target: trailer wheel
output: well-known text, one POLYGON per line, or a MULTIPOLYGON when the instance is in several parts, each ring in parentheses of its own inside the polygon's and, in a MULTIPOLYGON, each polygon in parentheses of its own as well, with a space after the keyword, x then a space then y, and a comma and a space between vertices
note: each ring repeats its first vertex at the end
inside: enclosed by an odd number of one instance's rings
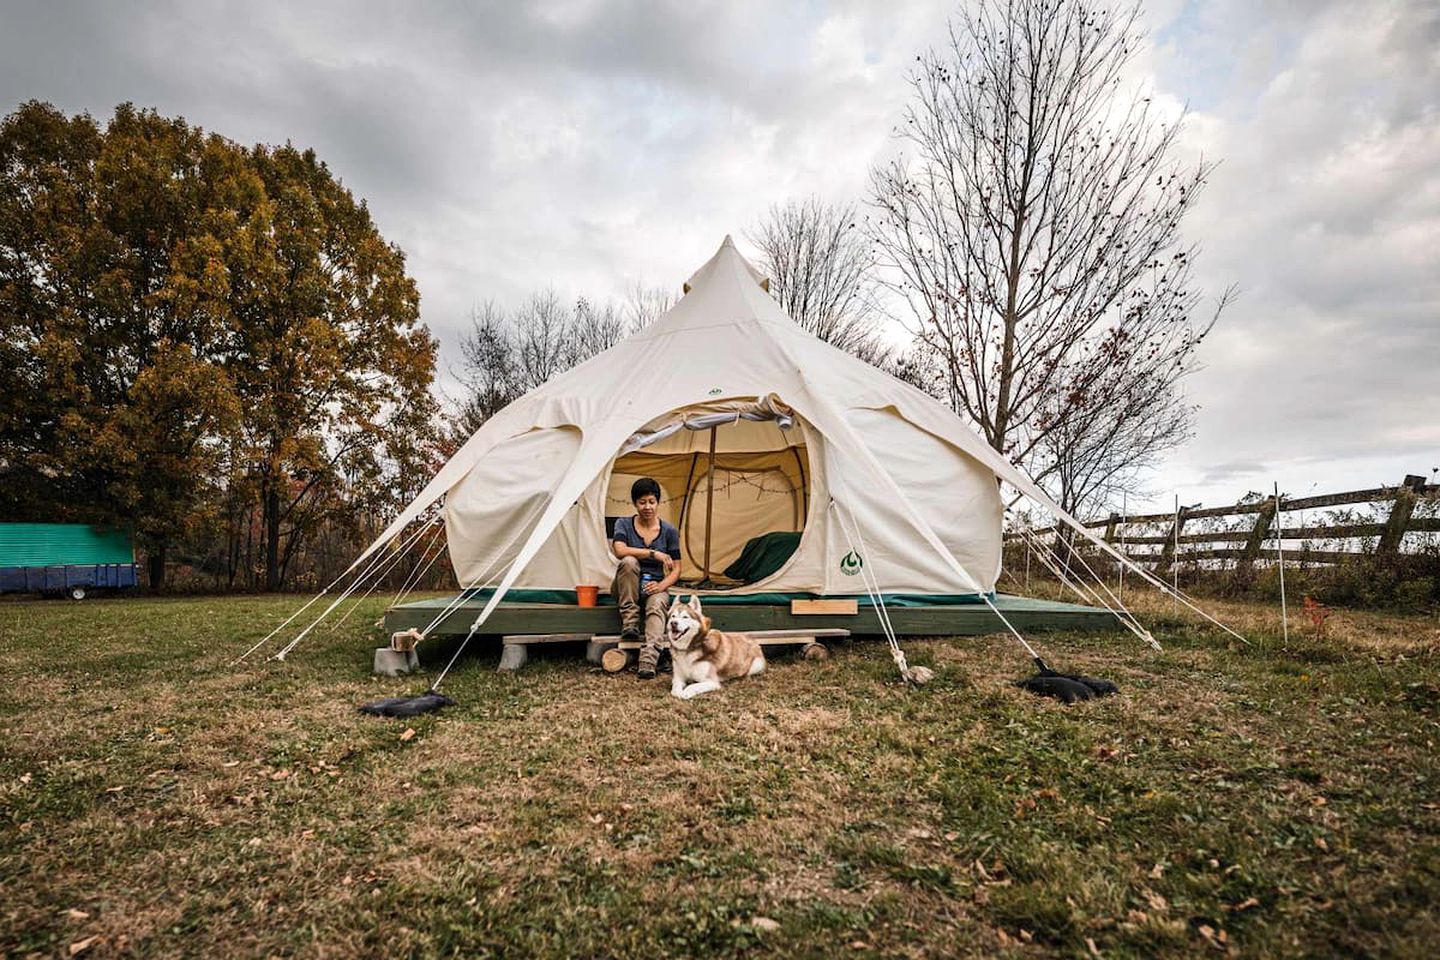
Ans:
POLYGON ((84 599, 86 595, 86 591, 84 587, 79 586, 75 586, 69 589, 69 596, 74 600, 78 601, 84 599))

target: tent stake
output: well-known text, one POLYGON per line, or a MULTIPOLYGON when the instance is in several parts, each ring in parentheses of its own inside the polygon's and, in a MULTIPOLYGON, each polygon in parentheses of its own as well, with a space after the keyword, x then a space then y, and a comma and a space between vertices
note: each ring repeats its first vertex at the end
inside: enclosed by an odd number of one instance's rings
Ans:
POLYGON ((710 432, 707 471, 707 490, 703 576, 704 582, 709 583, 711 579, 710 565, 711 561, 711 541, 713 506, 715 456, 717 431, 718 427, 712 425, 710 432))

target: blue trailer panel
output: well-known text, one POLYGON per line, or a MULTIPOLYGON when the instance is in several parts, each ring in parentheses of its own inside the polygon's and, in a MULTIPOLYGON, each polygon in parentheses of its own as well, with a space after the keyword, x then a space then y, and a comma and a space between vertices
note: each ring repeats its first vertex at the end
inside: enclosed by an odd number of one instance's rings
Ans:
POLYGON ((78 598, 87 590, 97 588, 119 589, 137 586, 137 570, 130 533, 126 530, 73 524, 0 523, 0 592, 70 593, 78 598))
POLYGON ((0 568, 0 592, 65 592, 73 588, 126 588, 137 586, 136 564, 100 564, 96 565, 62 565, 39 567, 12 567, 0 568))

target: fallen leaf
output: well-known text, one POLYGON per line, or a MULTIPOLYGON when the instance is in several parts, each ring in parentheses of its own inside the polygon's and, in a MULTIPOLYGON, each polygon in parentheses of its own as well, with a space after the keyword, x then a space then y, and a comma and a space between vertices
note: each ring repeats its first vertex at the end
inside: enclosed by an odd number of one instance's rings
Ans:
POLYGON ((65 911, 65 915, 70 919, 78 921, 87 919, 91 916, 88 913, 74 908, 70 908, 65 911))
POLYGON ((1231 909, 1236 912, 1240 912, 1254 907, 1259 905, 1258 899, 1254 897, 1250 897, 1240 903, 1235 905, 1231 909))
POLYGON ((1319 837, 1317 836, 1314 841, 1314 845, 1322 851, 1328 852, 1329 848, 1328 844, 1323 837, 1319 837))
POLYGON ((774 932, 780 930, 780 924, 774 919, 764 916, 756 916, 751 919, 750 924, 754 928, 768 932, 774 932))
POLYGON ((413 739, 416 734, 414 728, 408 728, 400 735, 399 739, 402 743, 413 739))
POLYGON ((275 781, 281 781, 286 779, 291 776, 291 772, 287 769, 282 769, 277 771, 270 776, 270 780, 275 781))
POLYGON ((236 760, 223 763, 222 766, 225 768, 232 768, 240 765, 241 761, 236 760))
POLYGON ((1158 880, 1162 878, 1165 868, 1164 862, 1157 862, 1149 873, 1149 878, 1158 880))
POLYGON ((19 778, 21 783, 28 785, 32 780, 32 775, 27 772, 19 778))
POLYGON ((1086 937, 1085 942, 1091 954, 1096 957, 1100 957, 1101 954, 1093 938, 1086 937))
POLYGON ((1218 930, 1206 924, 1201 924, 1197 929, 1210 945, 1219 950, 1224 951, 1228 942, 1228 935, 1225 930, 1221 929, 1218 930))
POLYGON ((86 951, 100 941, 100 936, 95 935, 70 943, 68 949, 69 956, 74 957, 86 951))

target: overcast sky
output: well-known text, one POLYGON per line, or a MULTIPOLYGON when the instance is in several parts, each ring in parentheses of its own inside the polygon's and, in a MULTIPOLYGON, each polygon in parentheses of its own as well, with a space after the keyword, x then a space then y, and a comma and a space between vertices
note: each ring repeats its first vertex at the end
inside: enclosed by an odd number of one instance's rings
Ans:
MULTIPOLYGON (((104 119, 121 100, 156 108, 236 140, 311 146, 371 209, 383 233, 405 250, 421 291, 423 316, 451 359, 471 306, 490 297, 512 305, 537 288, 618 300, 636 282, 675 289, 729 232, 741 236, 771 204, 813 193, 827 199, 863 199, 869 167, 895 149, 890 133, 906 100, 906 74, 917 53, 940 40, 954 4, 933 2, 651 3, 568 0, 546 3, 6 3, 0 6, 0 107, 33 98, 104 119)), ((1293 494, 1387 483, 1440 466, 1436 379, 1440 368, 1440 5, 1430 0, 1340 3, 1317 0, 1158 0, 1147 7, 1151 44, 1137 63, 1137 79, 1173 105, 1189 104, 1185 151, 1222 162, 1186 230, 1201 246, 1200 277, 1214 295, 1233 282, 1242 293, 1209 342, 1187 392, 1200 407, 1196 437, 1153 478, 1154 502, 1223 502, 1276 481, 1293 494)))

